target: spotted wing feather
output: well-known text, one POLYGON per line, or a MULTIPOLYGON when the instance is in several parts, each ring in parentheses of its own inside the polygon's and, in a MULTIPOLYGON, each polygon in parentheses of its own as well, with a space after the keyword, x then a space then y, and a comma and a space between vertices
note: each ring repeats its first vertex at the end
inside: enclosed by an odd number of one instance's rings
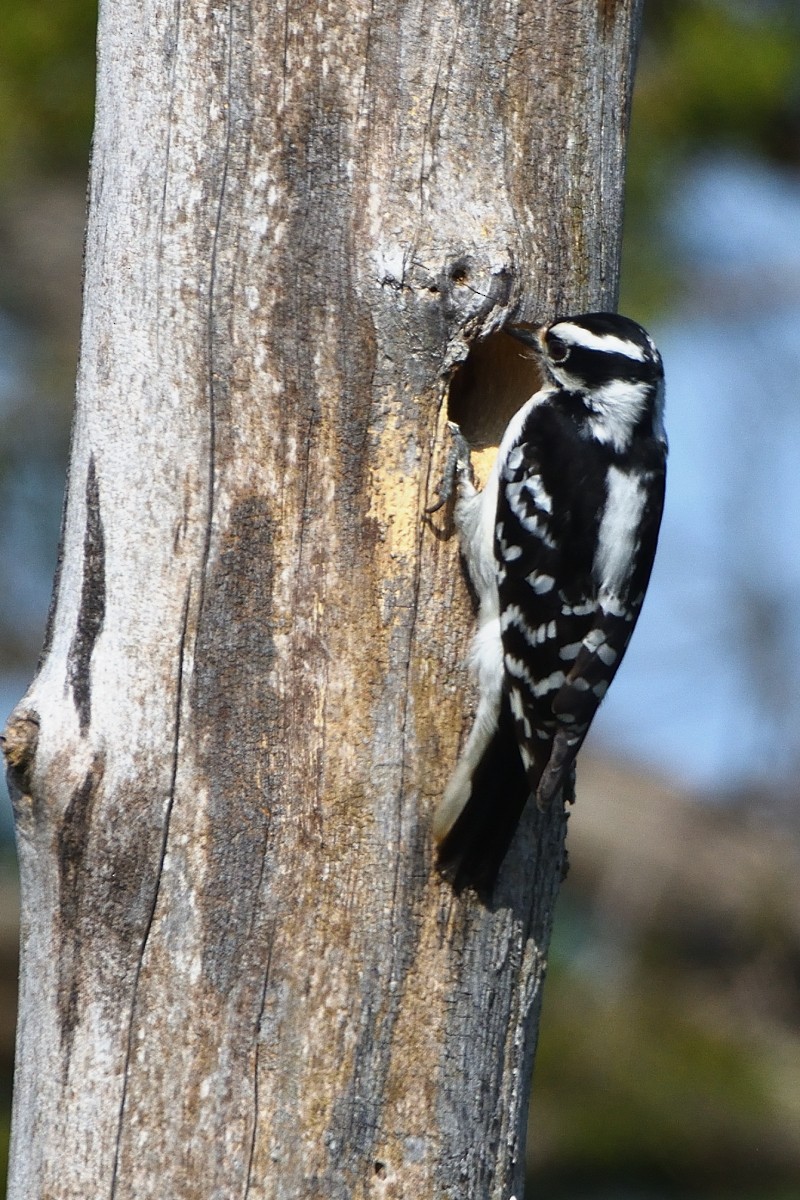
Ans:
MULTIPOLYGON (((593 495, 588 479, 583 488, 560 487, 559 468, 546 459, 536 438, 548 417, 546 413, 533 414, 524 439, 507 457, 499 494, 496 547, 506 685, 523 763, 540 807, 546 807, 564 784, 601 701, 620 664, 635 626, 650 576, 663 504, 663 464, 633 469, 618 488, 626 502, 614 505, 609 482, 616 479, 613 466, 603 480, 603 490, 593 495), (641 503, 628 502, 630 496, 641 497, 641 503)), ((572 447, 571 463, 580 463, 580 447, 572 447)))
POLYGON ((575 553, 575 543, 568 533, 574 515, 562 509, 532 430, 508 456, 500 482, 495 542, 506 688, 516 727, 519 751, 528 776, 531 794, 535 794, 549 761, 560 722, 552 705, 565 685, 572 664, 562 653, 564 646, 579 646, 591 627, 596 607, 591 597, 590 563, 570 562, 566 555, 575 553))

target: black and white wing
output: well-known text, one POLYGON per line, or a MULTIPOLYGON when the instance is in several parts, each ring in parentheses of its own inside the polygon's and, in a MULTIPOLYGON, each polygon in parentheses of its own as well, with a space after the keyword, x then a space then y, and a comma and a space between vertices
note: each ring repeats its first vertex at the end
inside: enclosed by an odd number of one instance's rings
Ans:
POLYGON ((544 808, 570 780, 569 773, 598 707, 620 665, 640 611, 652 567, 663 505, 664 470, 610 466, 601 478, 602 494, 587 498, 596 518, 587 518, 587 504, 564 505, 550 495, 536 461, 536 447, 523 443, 508 458, 498 509, 499 596, 506 682, 522 760, 539 806, 544 808))

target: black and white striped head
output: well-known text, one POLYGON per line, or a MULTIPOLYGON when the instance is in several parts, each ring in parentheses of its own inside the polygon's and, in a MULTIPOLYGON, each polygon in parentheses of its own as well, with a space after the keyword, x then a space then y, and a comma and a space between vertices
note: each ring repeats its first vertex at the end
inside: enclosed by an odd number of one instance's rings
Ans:
POLYGON ((535 349, 552 381, 580 403, 585 412, 586 429, 592 437, 621 451, 627 448, 635 435, 653 436, 666 445, 663 421, 664 375, 661 357, 652 339, 640 325, 626 317, 611 313, 589 313, 560 319, 534 330, 512 326, 506 328, 513 336, 535 349))

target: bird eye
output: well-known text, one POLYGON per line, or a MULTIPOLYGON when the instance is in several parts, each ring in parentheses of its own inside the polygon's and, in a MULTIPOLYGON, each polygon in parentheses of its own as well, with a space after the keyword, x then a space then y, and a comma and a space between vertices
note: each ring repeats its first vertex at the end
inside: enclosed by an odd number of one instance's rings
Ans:
POLYGON ((569 353, 569 348, 566 342, 554 335, 548 334, 546 341, 548 356, 552 362, 559 364, 564 362, 567 358, 569 353))

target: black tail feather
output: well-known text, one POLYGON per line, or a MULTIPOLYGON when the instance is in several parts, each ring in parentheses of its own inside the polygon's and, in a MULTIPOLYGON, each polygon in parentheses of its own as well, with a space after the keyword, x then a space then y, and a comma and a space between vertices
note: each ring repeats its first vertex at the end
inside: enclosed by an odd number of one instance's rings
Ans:
POLYGON ((440 844, 438 852, 438 866, 458 891, 470 885, 484 896, 491 892, 526 803, 531 795, 531 787, 520 756, 514 724, 507 697, 504 696, 496 734, 487 748, 473 776, 471 794, 461 813, 440 844))

